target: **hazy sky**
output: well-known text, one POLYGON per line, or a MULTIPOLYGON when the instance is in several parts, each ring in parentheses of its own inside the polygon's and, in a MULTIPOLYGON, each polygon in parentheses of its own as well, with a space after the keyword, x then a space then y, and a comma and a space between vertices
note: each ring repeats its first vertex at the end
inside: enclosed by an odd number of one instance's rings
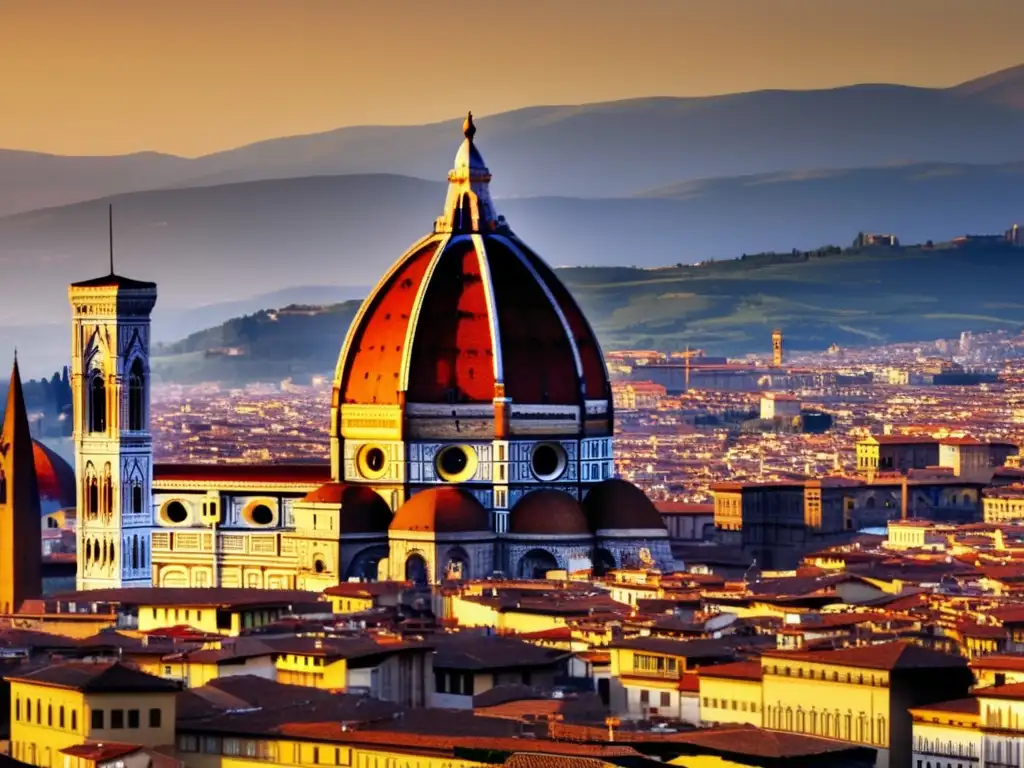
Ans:
POLYGON ((350 124, 427 122, 456 116, 471 108, 480 115, 533 104, 578 103, 646 95, 699 95, 767 88, 813 88, 868 81, 942 86, 1024 62, 1024 0, 507 0, 0 0, 0 146, 71 154, 116 153, 147 149, 194 155, 270 137, 319 131, 350 124))

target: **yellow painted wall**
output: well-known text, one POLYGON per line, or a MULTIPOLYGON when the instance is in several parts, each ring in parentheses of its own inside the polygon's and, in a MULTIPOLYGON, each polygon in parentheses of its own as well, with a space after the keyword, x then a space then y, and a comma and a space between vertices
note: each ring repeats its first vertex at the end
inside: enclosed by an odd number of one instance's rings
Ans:
POLYGON ((762 685, 760 680, 744 680, 700 676, 700 716, 703 723, 748 724, 762 728, 762 685))
POLYGON ((173 743, 175 730, 175 697, 173 693, 149 694, 83 694, 78 691, 11 681, 11 751, 17 759, 47 768, 64 765, 59 750, 88 740, 136 743, 146 747, 173 743), (122 710, 125 728, 112 728, 112 710, 122 710), (149 709, 160 709, 159 727, 149 727, 149 709), (103 727, 93 727, 92 716, 95 710, 103 710, 103 727), (130 711, 139 711, 139 727, 129 728, 130 711), (61 708, 65 714, 61 725, 61 708))
POLYGON ((175 606, 140 606, 138 614, 138 630, 144 633, 159 629, 184 625, 192 627, 199 631, 230 636, 236 636, 245 628, 262 626, 274 622, 284 614, 283 609, 277 608, 250 610, 231 610, 230 615, 230 628, 220 629, 217 625, 217 609, 213 607, 175 606))
POLYGON ((891 715, 887 672, 842 667, 834 665, 801 663, 789 660, 766 658, 763 663, 770 671, 765 673, 763 681, 763 720, 765 728, 818 735, 887 749, 891 715), (867 723, 861 728, 861 714, 867 723), (836 729, 836 710, 840 713, 836 729))
POLYGON ((374 606, 374 600, 370 597, 348 596, 342 597, 327 595, 332 607, 333 614, 345 614, 356 613, 372 609, 374 606))
POLYGON ((304 685, 317 688, 333 690, 347 688, 347 664, 344 658, 328 660, 322 657, 306 655, 287 654, 279 657, 276 663, 278 681, 282 683, 304 685))
POLYGON ((221 752, 238 752, 238 755, 197 753, 191 750, 205 746, 206 737, 179 736, 178 758, 191 768, 264 768, 268 765, 289 766, 342 766, 346 768, 484 768, 485 764, 474 761, 442 756, 427 756, 389 750, 385 747, 353 747, 326 742, 302 742, 285 739, 259 740, 226 738, 218 741, 221 752))

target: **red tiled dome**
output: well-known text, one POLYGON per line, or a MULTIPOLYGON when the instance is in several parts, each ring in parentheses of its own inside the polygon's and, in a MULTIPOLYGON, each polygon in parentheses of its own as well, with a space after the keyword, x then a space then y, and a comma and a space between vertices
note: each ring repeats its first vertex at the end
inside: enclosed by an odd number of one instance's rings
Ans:
POLYGON ((624 480, 617 478, 611 478, 596 485, 587 494, 582 503, 591 530, 665 530, 665 524, 655 506, 640 488, 624 480))
POLYGON ((340 506, 340 534, 350 534, 386 533, 393 517, 390 507, 378 493, 370 487, 336 482, 332 482, 321 486, 303 497, 302 502, 340 506))
POLYGON ((486 531, 492 531, 488 513, 476 498, 466 491, 449 486, 442 486, 421 491, 415 494, 399 508, 389 528, 395 531, 413 531, 443 533, 462 533, 486 531))
POLYGON ((42 514, 47 515, 59 510, 76 507, 76 479, 74 471, 66 461, 53 451, 37 441, 33 441, 34 462, 37 479, 42 514))
POLYGON ((585 514, 577 501, 567 493, 556 490, 544 489, 530 492, 521 498, 510 511, 509 533, 513 535, 545 535, 550 537, 589 535, 590 531, 585 514))
POLYGON ((434 233, 421 240, 400 258, 365 301, 350 330, 337 368, 335 404, 492 403, 496 397, 507 397, 517 404, 583 405, 585 400, 610 400, 609 381, 598 341, 578 305, 550 268, 511 231, 503 218, 495 214, 488 190, 490 174, 472 140, 476 130, 470 121, 452 172, 445 212, 438 220, 434 233))

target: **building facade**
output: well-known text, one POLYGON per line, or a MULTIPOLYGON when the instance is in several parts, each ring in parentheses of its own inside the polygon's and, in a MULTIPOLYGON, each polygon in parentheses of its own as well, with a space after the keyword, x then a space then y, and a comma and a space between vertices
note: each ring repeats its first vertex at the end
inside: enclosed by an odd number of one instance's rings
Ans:
POLYGON ((490 174, 474 141, 476 129, 470 116, 451 172, 446 203, 432 230, 397 261, 363 303, 341 347, 333 389, 329 463, 296 465, 154 465, 150 432, 149 317, 156 300, 156 285, 112 274, 72 285, 74 426, 78 493, 78 585, 81 590, 126 586, 274 588, 320 590, 352 578, 409 580, 421 583, 488 576, 497 571, 531 579, 552 570, 606 569, 642 563, 670 569, 673 563, 665 527, 653 504, 637 488, 614 478, 612 391, 600 346, 582 311, 551 269, 497 214, 489 192, 490 174))

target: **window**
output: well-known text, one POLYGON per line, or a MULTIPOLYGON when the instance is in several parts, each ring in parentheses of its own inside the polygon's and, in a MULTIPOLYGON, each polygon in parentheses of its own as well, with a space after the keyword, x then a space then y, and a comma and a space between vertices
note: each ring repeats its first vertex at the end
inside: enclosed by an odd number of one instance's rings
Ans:
POLYGON ((649 705, 650 693, 647 689, 640 691, 640 703, 643 705, 649 705))
POLYGON ((320 762, 319 747, 313 747, 313 758, 312 763, 317 764, 320 762))
POLYGON ((145 375, 141 359, 136 358, 132 364, 130 370, 128 384, 128 429, 132 431, 142 431, 144 426, 145 380, 145 375))
POLYGON ((58 727, 62 729, 66 728, 65 727, 65 708, 62 704, 59 709, 59 714, 58 727))
POLYGON ((20 722, 21 716, 21 703, 20 698, 15 700, 15 720, 20 722))
POLYGON ((111 709, 110 726, 113 729, 124 729, 124 710, 120 709, 111 709))
POLYGON ((42 723, 43 710, 41 700, 37 698, 36 703, 36 723, 41 725, 42 723))
POLYGON ((94 372, 90 378, 89 385, 88 432, 93 433, 106 432, 106 392, 105 383, 102 373, 94 372))
POLYGON ((161 727, 161 709, 157 708, 151 708, 149 711, 149 728, 157 728, 161 727))
POLYGON ((104 710, 100 709, 94 709, 91 713, 91 729, 102 729, 105 727, 104 722, 104 710))
POLYGON ((71 717, 70 722, 72 731, 77 731, 78 727, 77 718, 77 710, 71 710, 71 717))
POLYGON ((178 747, 183 752, 191 752, 193 753, 198 752, 198 740, 196 736, 192 735, 181 735, 178 739, 178 747))
POLYGON ((660 700, 660 707, 671 707, 671 693, 666 691, 661 693, 660 700))
POLYGON ((127 724, 129 729, 136 729, 140 727, 140 714, 138 709, 130 709, 127 714, 127 724))
POLYGON ((53 725, 53 707, 50 703, 47 708, 47 726, 52 727, 53 725))

